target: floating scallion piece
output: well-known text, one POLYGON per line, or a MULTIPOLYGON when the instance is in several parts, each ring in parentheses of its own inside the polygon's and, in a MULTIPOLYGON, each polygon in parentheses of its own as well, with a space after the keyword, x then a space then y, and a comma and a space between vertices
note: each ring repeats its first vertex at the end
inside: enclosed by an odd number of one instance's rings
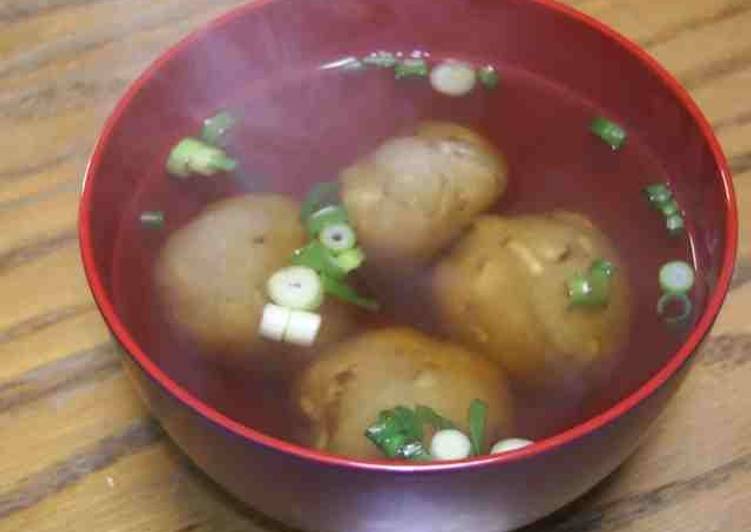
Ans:
POLYGON ((349 273, 359 268, 365 262, 365 255, 363 251, 360 247, 356 247, 338 254, 334 258, 334 260, 341 270, 347 273, 349 273))
POLYGON ((672 193, 669 187, 663 183, 655 183, 657 184, 650 185, 644 188, 644 193, 650 203, 656 208, 660 209, 662 205, 672 200, 672 193))
POLYGON ((615 272, 615 267, 611 262, 604 260, 598 260, 593 262, 588 272, 576 274, 569 279, 567 283, 567 289, 571 306, 590 307, 598 307, 606 305, 609 299, 611 279, 615 272))
POLYGON ((361 296, 350 286, 342 281, 323 275, 322 279, 324 290, 327 294, 370 311, 375 311, 379 309, 379 303, 372 299, 361 296))
POLYGON ((659 282, 662 292, 676 294, 687 294, 693 288, 695 281, 695 275, 693 267, 688 263, 684 261, 671 261, 662 266, 659 272, 659 282))
POLYGON ((379 51, 371 54, 363 58, 362 61, 364 64, 384 68, 390 68, 396 65, 398 61, 395 55, 391 53, 383 51, 379 51))
POLYGON ((339 184, 335 182, 321 182, 314 186, 306 198, 301 208, 301 221, 306 222, 315 213, 325 207, 335 205, 339 203, 339 184))
POLYGON ((657 312, 668 324, 682 324, 687 322, 693 314, 693 305, 691 301, 685 294, 677 293, 665 293, 659 300, 657 304, 657 312))
POLYGON ((228 172, 237 169, 237 162, 232 159, 221 149, 194 138, 184 138, 172 150, 169 155, 166 166, 168 172, 175 177, 186 178, 194 174, 206 176, 212 176, 220 172, 228 172))
POLYGON ((685 229, 685 222, 683 216, 679 214, 673 214, 675 215, 668 216, 665 221, 668 232, 671 236, 678 236, 683 234, 685 229))
POLYGON ((165 220, 165 214, 161 211, 146 211, 141 213, 139 217, 140 223, 145 227, 151 229, 160 229, 164 226, 165 220))
POLYGON ((594 119, 590 127, 591 131, 609 145, 614 150, 620 149, 626 141, 627 135, 624 129, 615 123, 603 117, 599 117, 594 119))
POLYGON ((659 209, 666 218, 671 216, 680 214, 680 208, 678 204, 674 199, 671 199, 659 205, 659 209))
POLYGON ((339 264, 333 254, 322 244, 318 241, 313 241, 305 246, 295 251, 291 259, 291 264, 309 267, 323 276, 336 280, 340 280, 345 277, 348 271, 339 264))
MULTIPOLYGON (((324 229, 330 226, 337 225, 348 225, 349 218, 346 211, 343 207, 336 205, 330 205, 315 212, 307 218, 306 223, 308 232, 313 238, 317 238, 324 229)), ((352 236, 354 239, 354 232, 352 236)))
POLYGON ((390 410, 382 411, 375 423, 366 429, 365 436, 372 442, 389 458, 415 460, 429 460, 430 456, 422 443, 423 433, 422 427, 414 411, 406 407, 399 406, 390 410))
POLYGON ((472 449, 472 454, 476 456, 481 455, 485 437, 486 422, 488 405, 480 400, 476 399, 471 402, 469 409, 468 417, 470 433, 469 433, 472 449))
POLYGON ((406 58, 399 62, 394 66, 395 79, 400 79, 412 77, 426 77, 429 73, 429 68, 427 62, 421 58, 409 57, 411 58, 406 58))
POLYGON ((479 80, 486 88, 490 89, 494 89, 499 85, 500 77, 495 68, 489 64, 478 69, 477 74, 479 80))
POLYGON ((351 226, 347 223, 338 222, 326 224, 319 232, 318 237, 322 244, 334 254, 339 254, 347 251, 355 247, 357 241, 355 233, 351 226))
POLYGON ((232 114, 227 111, 222 111, 204 121, 201 135, 201 139, 205 142, 214 146, 222 146, 226 144, 227 136, 236 123, 236 119, 232 114))

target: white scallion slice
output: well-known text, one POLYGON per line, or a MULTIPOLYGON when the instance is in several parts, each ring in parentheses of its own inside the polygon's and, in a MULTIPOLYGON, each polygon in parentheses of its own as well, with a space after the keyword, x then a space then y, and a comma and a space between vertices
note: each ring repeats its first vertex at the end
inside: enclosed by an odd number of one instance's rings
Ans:
POLYGON ((477 81, 477 77, 475 69, 470 65, 457 61, 446 61, 433 68, 430 74, 430 82, 434 90, 445 95, 456 97, 463 96, 471 92, 474 88, 477 81))
POLYGON ((319 239, 324 246, 334 253, 340 253, 352 249, 356 243, 356 236, 354 231, 350 225, 345 223, 338 223, 325 226, 319 234, 319 239))
POLYGON ((323 285, 317 272, 306 266, 289 266, 278 271, 270 277, 267 283, 267 292, 272 301, 278 305, 294 310, 315 310, 322 304, 324 295, 323 285))
POLYGON ((533 444, 534 442, 526 439, 518 438, 508 438, 510 439, 499 440, 491 449, 491 454, 498 454, 512 451, 520 449, 528 446, 533 444))
POLYGON ((469 457, 471 453, 471 442, 468 436, 459 430, 453 429, 444 429, 435 433, 431 441, 430 448, 430 453, 434 460, 461 460, 469 457))
POLYGON ((267 303, 264 307, 259 328, 259 335, 265 338, 276 341, 282 341, 287 330, 290 320, 292 311, 286 308, 271 303, 267 303))
POLYGON ((322 318, 319 314, 305 311, 295 310, 291 312, 290 319, 284 337, 285 342, 304 347, 308 347, 314 344, 321 326, 322 318))
POLYGON ((686 294, 691 290, 695 282, 695 275, 694 270, 691 265, 683 261, 672 261, 663 265, 659 272, 659 281, 661 289, 666 293, 673 294, 686 294))

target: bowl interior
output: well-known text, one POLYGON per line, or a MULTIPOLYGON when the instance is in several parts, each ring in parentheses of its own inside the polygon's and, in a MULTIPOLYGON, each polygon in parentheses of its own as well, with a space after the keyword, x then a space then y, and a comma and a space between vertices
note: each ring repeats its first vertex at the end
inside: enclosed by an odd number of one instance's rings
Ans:
MULTIPOLYGON (((315 181, 330 180, 337 171, 385 137, 420 118, 458 117, 485 130, 502 148, 508 145, 512 184, 517 173, 546 171, 552 159, 560 170, 543 180, 549 198, 557 186, 562 197, 569 195, 583 169, 566 157, 579 138, 565 130, 569 123, 558 107, 546 103, 559 97, 577 99, 575 107, 600 110, 627 127, 635 149, 650 154, 639 163, 615 162, 606 151, 587 162, 590 178, 586 191, 597 190, 591 211, 606 228, 624 223, 641 199, 624 192, 668 177, 689 220, 692 237, 688 251, 683 243, 664 250, 662 241, 635 238, 623 244, 638 257, 652 256, 630 266, 655 269, 669 253, 691 253, 701 274, 697 297, 708 325, 717 309, 721 281, 728 276, 728 250, 734 247, 732 208, 728 211, 729 186, 711 136, 691 105, 664 76, 614 37, 547 3, 523 0, 447 0, 308 2, 301 0, 276 0, 242 8, 195 35, 164 56, 131 88, 111 119, 88 169, 81 228, 88 276, 96 279, 95 294, 111 324, 140 348, 135 358, 146 357, 203 401, 247 425, 282 436, 285 429, 260 412, 278 400, 280 390, 271 384, 206 366, 187 354, 191 348, 165 332, 154 331, 155 315, 149 276, 130 272, 148 272, 159 244, 158 236, 133 233, 138 211, 169 207, 168 231, 185 222, 210 199, 243 192, 271 190, 300 195, 315 181), (437 57, 453 57, 498 65, 503 76, 512 81, 501 105, 446 103, 412 85, 402 89, 415 93, 412 104, 392 107, 394 84, 386 78, 329 77, 319 67, 349 56, 361 56, 376 50, 423 51, 437 57), (239 112, 244 122, 233 142, 245 170, 233 180, 207 180, 187 187, 166 179, 162 166, 167 153, 176 140, 199 128, 202 119, 227 106, 239 112), (249 389, 255 394, 251 409, 243 399, 249 389)), ((645 321, 648 353, 626 366, 616 385, 577 408, 579 417, 598 413, 634 390, 671 358, 681 344, 645 321)), ((538 200, 525 183, 542 181, 517 179, 506 202, 510 212, 556 208, 555 200, 538 200), (518 204, 513 198, 534 198, 518 204)), ((654 300, 641 302, 638 314, 653 312, 654 300)), ((567 429, 565 416, 545 430, 567 429)))

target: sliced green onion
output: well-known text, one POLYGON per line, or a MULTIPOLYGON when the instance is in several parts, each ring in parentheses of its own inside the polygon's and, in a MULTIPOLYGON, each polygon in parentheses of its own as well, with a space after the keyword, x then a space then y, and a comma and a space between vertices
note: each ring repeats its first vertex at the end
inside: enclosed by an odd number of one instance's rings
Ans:
POLYGON ((372 442, 389 458, 398 458, 412 460, 429 460, 430 456, 422 442, 423 434, 422 427, 417 418, 415 412, 408 408, 399 406, 393 409, 382 411, 375 423, 366 429, 365 436, 372 442))
POLYGON ((658 208, 672 199, 672 192, 666 184, 662 183, 658 183, 651 185, 644 188, 644 193, 651 204, 658 208))
POLYGON ((590 128, 593 133, 599 137, 606 143, 611 146, 613 150, 618 150, 626 142, 627 135, 624 129, 618 125, 602 117, 598 117, 593 120, 590 128))
POLYGON ((395 65, 394 69, 395 79, 401 79, 411 77, 426 77, 429 73, 429 69, 426 61, 421 58, 406 58, 395 65))
POLYGON ((267 282, 267 292, 271 300, 277 305, 294 310, 302 310, 309 311, 316 310, 323 303, 324 295, 323 287, 318 272, 307 266, 294 265, 283 268, 274 273, 267 282))
POLYGON ((315 238, 327 227, 334 225, 347 224, 349 219, 346 211, 343 207, 331 205, 323 208, 315 212, 307 218, 306 223, 309 234, 315 238))
POLYGON ((663 265, 659 272, 659 281, 661 289, 666 293, 677 294, 687 294, 693 288, 695 281, 695 275, 694 270, 691 265, 684 261, 672 261, 663 265))
POLYGON ((301 248, 295 251, 291 259, 291 264, 309 267, 323 276, 326 276, 336 280, 342 279, 348 272, 338 264, 333 254, 318 241, 313 241, 301 248))
POLYGON ((666 218, 680 213, 680 208, 677 202, 673 199, 672 199, 658 205, 658 207, 662 213, 666 218))
POLYGON ((186 178, 193 174, 199 174, 205 176, 211 176, 223 171, 234 171, 237 167, 237 162, 227 156, 223 150, 196 139, 190 138, 184 138, 171 151, 166 164, 167 171, 175 177, 186 178))
POLYGON ((611 262, 603 259, 599 259, 594 262, 591 267, 590 271, 595 275, 601 274, 608 278, 613 276, 616 271, 615 265, 611 262))
POLYGON ((216 146, 221 146, 225 144, 228 133, 233 128, 237 121, 235 117, 230 113, 226 111, 222 111, 212 117, 204 120, 201 138, 206 143, 216 146))
POLYGON ((140 223, 144 226, 151 229, 160 229, 164 226, 165 218, 165 214, 161 211, 144 211, 139 217, 140 223))
POLYGON ((340 202, 339 193, 339 184, 336 182, 321 182, 313 187, 303 203, 301 210, 301 221, 306 222, 311 215, 325 207, 338 204, 340 202))
POLYGON ((657 312, 667 323, 674 324, 683 323, 691 317, 693 310, 693 305, 690 300, 685 294, 675 293, 665 293, 659 300, 657 304, 657 312))
POLYGON ((329 63, 328 63, 319 68, 323 70, 333 70, 356 71, 363 69, 365 66, 364 62, 355 57, 349 57, 329 63))
POLYGON ((567 289, 571 306, 592 307, 599 307, 607 304, 609 299, 610 285, 611 278, 614 274, 616 270, 614 265, 610 262, 605 260, 596 260, 591 266, 587 273, 580 273, 573 276, 567 281, 567 289))
POLYGON ((375 66, 383 68, 391 68, 397 64, 397 59, 395 55, 391 53, 382 51, 378 51, 371 54, 362 59, 362 62, 367 65, 375 66))
POLYGON ((567 287, 570 304, 573 306, 592 306, 595 298, 594 293, 594 288, 590 279, 587 275, 581 274, 577 274, 568 280, 567 287))
POLYGON ((339 267, 346 273, 349 273, 359 268, 365 262, 365 255, 362 249, 358 247, 355 247, 335 256, 334 260, 339 267))
POLYGON ((470 405, 468 415, 470 434, 469 434, 472 447, 472 453, 476 456, 481 455, 484 442, 486 425, 487 412, 488 408, 487 404, 480 400, 474 399, 470 405))
POLYGON ((415 409, 415 413, 417 417, 418 421, 421 425, 430 425, 435 430, 455 429, 457 427, 449 420, 440 415, 431 408, 423 405, 418 405, 415 409))
POLYGON ((479 80, 485 87, 489 89, 493 89, 497 87, 501 78, 494 67, 490 65, 486 65, 477 70, 477 75, 479 80))
POLYGON ((356 245, 356 236, 354 231, 348 223, 332 223, 323 227, 318 236, 322 244, 331 251, 336 254, 342 253, 351 249, 356 245))
POLYGON ((677 236, 683 234, 685 227, 685 222, 683 217, 679 214, 674 214, 666 218, 666 227, 668 231, 671 236, 677 236))
POLYGON ((377 301, 359 295, 353 288, 341 281, 322 274, 322 280, 325 292, 330 295, 370 311, 375 311, 379 309, 379 305, 377 301))

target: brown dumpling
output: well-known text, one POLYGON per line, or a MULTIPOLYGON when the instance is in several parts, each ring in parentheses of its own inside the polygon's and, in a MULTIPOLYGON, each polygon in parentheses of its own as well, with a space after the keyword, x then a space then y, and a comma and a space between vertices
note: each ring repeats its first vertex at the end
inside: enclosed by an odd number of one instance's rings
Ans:
POLYGON ((551 214, 509 217, 485 216, 478 218, 468 232, 437 267, 433 280, 433 290, 440 321, 451 336, 468 346, 492 357, 503 365, 511 378, 524 385, 553 384, 584 377, 621 348, 628 332, 630 319, 630 299, 626 273, 622 263, 605 235, 583 216, 565 211, 551 214), (588 271, 592 263, 599 258, 616 264, 616 272, 612 278, 608 303, 602 308, 571 307, 566 283, 573 275, 588 271))
POLYGON ((450 343, 439 341, 409 328, 391 328, 368 332, 337 345, 307 368, 297 386, 294 400, 310 423, 312 435, 310 445, 336 454, 365 459, 383 458, 382 454, 364 435, 365 430, 378 419, 379 412, 401 405, 411 407, 422 405, 429 406, 467 432, 467 409, 473 399, 480 399, 489 405, 485 445, 489 447, 494 441, 511 433, 511 401, 506 381, 500 368, 487 358, 450 343))
POLYGON ((476 133, 455 123, 427 122, 419 125, 414 135, 389 139, 368 156, 343 171, 341 175, 343 201, 359 239, 370 260, 395 260, 418 264, 431 258, 452 240, 479 214, 495 203, 504 192, 507 184, 507 166, 502 156, 489 142, 476 133))
MULTIPOLYGON (((299 206, 284 196, 270 195, 247 195, 220 201, 207 207, 192 221, 171 235, 159 256, 155 271, 156 286, 164 308, 170 320, 205 352, 211 354, 219 361, 252 360, 279 350, 285 346, 259 338, 258 329, 263 308, 267 302, 266 283, 272 273, 288 264, 292 252, 305 243, 307 236, 299 220, 299 206)), ((317 346, 339 339, 349 330, 351 323, 348 309, 336 301, 327 301, 320 310, 324 318, 317 346)))

